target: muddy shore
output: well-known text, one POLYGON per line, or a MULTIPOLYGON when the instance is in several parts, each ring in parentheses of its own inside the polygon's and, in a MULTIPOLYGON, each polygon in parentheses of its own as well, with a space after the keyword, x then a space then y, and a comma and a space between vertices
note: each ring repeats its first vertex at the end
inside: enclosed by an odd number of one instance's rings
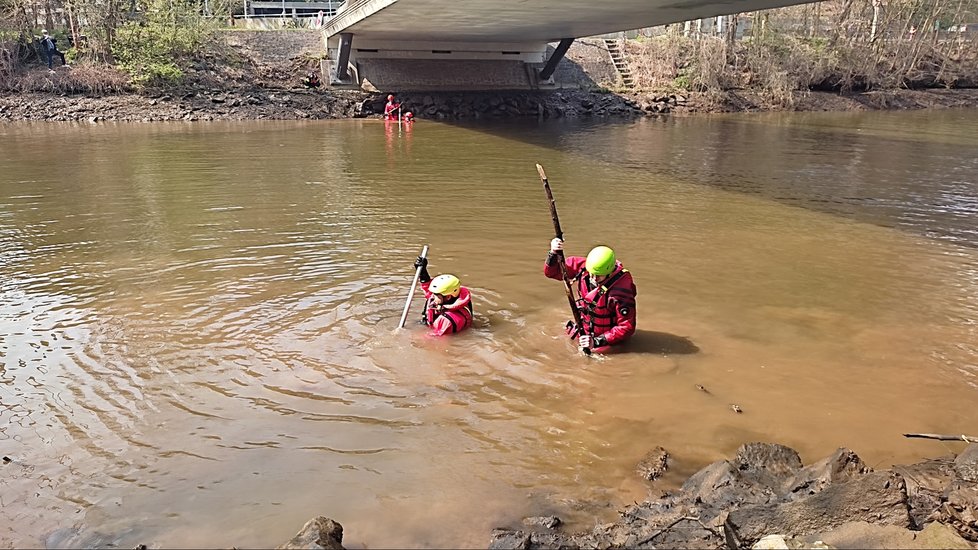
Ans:
MULTIPOLYGON (((35 92, 0 96, 0 121, 104 122, 109 121, 132 122, 242 120, 290 120, 380 117, 385 94, 357 91, 310 90, 298 88, 208 88, 177 91, 103 95, 70 95, 35 92)), ((730 91, 708 94, 658 94, 645 92, 607 93, 564 89, 532 92, 457 92, 400 94, 404 111, 411 110, 419 120, 491 119, 521 117, 553 118, 574 117, 634 117, 726 112, 753 112, 783 110, 767 104, 759 96, 748 91, 730 91)), ((978 88, 880 91, 844 95, 826 92, 799 93, 792 111, 857 111, 899 109, 978 108, 978 88)))
MULTIPOLYGON (((723 548, 732 550, 744 548, 905 548, 978 548, 978 444, 972 444, 960 453, 876 472, 849 449, 840 448, 833 455, 805 467, 796 451, 778 444, 750 443, 740 446, 735 457, 709 465, 692 476, 678 489, 619 510, 620 520, 577 533, 564 532, 559 516, 526 517, 517 525, 499 528, 489 535, 489 549, 601 548, 723 548)), ((342 524, 322 515, 309 521, 295 537, 278 548, 297 550, 316 548, 343 549, 342 524)), ((650 481, 650 493, 656 477, 669 467, 668 451, 657 447, 638 466, 638 474, 650 481)))

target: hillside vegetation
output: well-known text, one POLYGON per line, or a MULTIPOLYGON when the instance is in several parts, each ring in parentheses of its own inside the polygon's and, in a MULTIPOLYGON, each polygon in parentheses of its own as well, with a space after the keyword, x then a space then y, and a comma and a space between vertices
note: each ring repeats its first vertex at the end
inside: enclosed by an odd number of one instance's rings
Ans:
POLYGON ((950 1, 926 0, 918 2, 894 1, 888 5, 860 0, 835 0, 728 17, 726 32, 706 34, 689 29, 687 25, 671 25, 650 37, 647 32, 624 42, 635 86, 640 89, 706 92, 741 89, 759 91, 774 104, 789 107, 800 91, 864 92, 874 90, 943 88, 974 88, 978 83, 978 23, 973 0, 950 1))
MULTIPOLYGON (((978 0, 828 0, 824 2, 724 17, 718 33, 714 24, 706 31, 700 20, 632 33, 636 38, 623 41, 635 89, 718 93, 731 90, 750 90, 765 97, 772 106, 790 107, 801 91, 828 90, 843 92, 932 87, 975 87, 978 82, 978 0)), ((0 89, 13 92, 106 93, 138 92, 201 84, 238 88, 254 82, 247 76, 251 61, 226 44, 224 30, 234 9, 241 10, 239 1, 213 0, 0 0, 0 89), (52 31, 73 69, 49 74, 37 40, 43 27, 52 31)))

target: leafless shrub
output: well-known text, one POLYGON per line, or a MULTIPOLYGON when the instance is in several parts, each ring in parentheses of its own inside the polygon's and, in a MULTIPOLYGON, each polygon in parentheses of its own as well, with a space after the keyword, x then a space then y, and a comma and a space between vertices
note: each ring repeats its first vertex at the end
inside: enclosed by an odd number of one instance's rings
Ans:
POLYGON ((710 89, 726 89, 731 87, 730 76, 727 70, 728 46, 726 42, 719 38, 708 38, 696 42, 694 62, 690 69, 689 73, 692 90, 703 91, 710 89))
POLYGON ((667 88, 673 84, 676 78, 683 74, 683 69, 690 64, 689 53, 692 47, 691 40, 677 35, 667 34, 650 39, 645 38, 635 41, 626 41, 626 50, 629 60, 629 66, 638 88, 667 88))
POLYGON ((727 70, 726 63, 728 46, 722 39, 706 37, 698 39, 667 34, 648 39, 644 38, 640 41, 632 41, 627 44, 630 68, 639 88, 654 89, 673 89, 703 91, 714 89, 724 89, 733 85, 731 72, 727 70))
POLYGON ((972 0, 891 0, 882 3, 869 0, 828 0, 820 3, 755 12, 751 17, 730 18, 729 22, 744 21, 751 23, 740 40, 733 40, 734 33, 727 28, 725 38, 688 31, 701 25, 687 25, 684 30, 631 41, 628 48, 632 72, 639 87, 647 89, 730 90, 745 88, 758 92, 776 106, 791 107, 799 96, 811 90, 829 90, 845 93, 907 88, 978 86, 978 34, 962 32, 962 23, 978 21, 978 5, 972 0))
POLYGON ((42 92, 62 94, 77 94, 81 93, 99 95, 131 91, 128 76, 116 69, 100 65, 80 64, 69 69, 59 68, 55 72, 32 70, 27 70, 14 73, 4 81, 0 82, 0 89, 16 92, 42 92))
POLYGON ((71 87, 71 93, 86 93, 103 94, 124 92, 130 90, 129 79, 128 75, 112 67, 82 64, 72 68, 66 75, 66 85, 71 87))

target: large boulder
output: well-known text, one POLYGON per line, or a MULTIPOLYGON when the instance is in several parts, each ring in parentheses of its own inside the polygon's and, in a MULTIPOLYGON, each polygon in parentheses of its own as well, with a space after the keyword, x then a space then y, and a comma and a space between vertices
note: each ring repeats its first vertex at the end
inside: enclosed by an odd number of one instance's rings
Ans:
POLYGON ((846 523, 831 531, 814 536, 805 537, 801 540, 810 541, 817 539, 838 548, 884 549, 897 548, 906 550, 925 549, 969 549, 973 547, 949 527, 938 523, 930 523, 921 531, 914 531, 891 525, 879 525, 858 521, 846 523))
POLYGON ((891 470, 903 477, 910 510, 911 528, 921 529, 929 522, 931 517, 944 501, 949 490, 954 482, 955 477, 953 457, 945 457, 908 465, 896 465, 891 470))
POLYGON ((319 516, 308 521, 294 537, 286 543, 278 547, 278 550, 345 550, 342 545, 343 529, 340 524, 329 518, 319 516))
POLYGON ((854 479, 872 471, 853 451, 845 448, 839 448, 833 455, 800 470, 783 487, 786 498, 792 500, 817 494, 833 483, 854 479))
POLYGON ((851 521, 863 521, 906 528, 911 526, 903 478, 888 471, 868 474, 842 483, 829 486, 822 491, 806 498, 754 506, 744 506, 730 512, 728 521, 741 541, 752 543, 769 533, 790 533, 796 535, 807 535, 827 531, 851 521))

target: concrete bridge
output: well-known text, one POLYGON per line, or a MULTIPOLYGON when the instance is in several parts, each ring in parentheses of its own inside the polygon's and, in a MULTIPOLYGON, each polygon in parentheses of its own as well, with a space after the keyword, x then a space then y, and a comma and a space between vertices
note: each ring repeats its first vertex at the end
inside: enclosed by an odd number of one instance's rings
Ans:
POLYGON ((521 89, 554 86, 553 75, 557 65, 575 39, 690 20, 805 3, 809 0, 350 0, 333 16, 323 26, 330 60, 330 81, 333 86, 370 84, 380 89, 521 89))

